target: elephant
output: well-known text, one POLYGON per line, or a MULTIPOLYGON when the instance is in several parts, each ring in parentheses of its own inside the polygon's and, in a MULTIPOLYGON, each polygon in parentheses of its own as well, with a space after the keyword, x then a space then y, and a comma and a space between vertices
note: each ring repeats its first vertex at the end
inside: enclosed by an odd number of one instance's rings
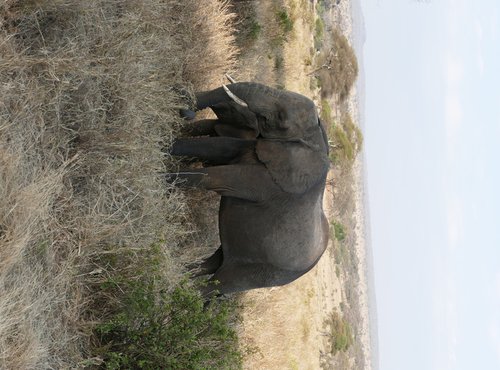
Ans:
POLYGON ((258 288, 286 285, 314 268, 328 244, 329 226, 323 211, 322 203, 329 163, 327 136, 313 101, 303 95, 250 82, 238 82, 196 94, 196 110, 211 108, 218 118, 187 123, 183 130, 188 137, 175 139, 170 151, 171 155, 196 158, 208 165, 202 168, 185 169, 167 176, 168 180, 182 186, 196 187, 216 192, 221 195, 219 211, 219 228, 220 246, 213 255, 196 266, 199 275, 213 275, 202 293, 208 295, 216 293, 223 295, 258 288))

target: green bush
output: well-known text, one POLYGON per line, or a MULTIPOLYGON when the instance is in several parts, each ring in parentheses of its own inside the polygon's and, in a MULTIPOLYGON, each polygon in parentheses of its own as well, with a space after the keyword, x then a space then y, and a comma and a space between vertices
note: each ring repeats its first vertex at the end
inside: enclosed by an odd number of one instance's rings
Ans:
POLYGON ((333 311, 327 323, 330 327, 329 340, 331 352, 334 356, 337 352, 343 352, 347 351, 354 341, 351 327, 348 321, 340 316, 340 314, 335 311, 333 311))
POLYGON ((330 158, 335 165, 351 165, 357 154, 361 151, 363 142, 363 136, 361 131, 357 125, 353 121, 350 115, 347 114, 342 117, 340 124, 334 126, 330 125, 330 137, 332 144, 332 149, 330 153, 330 158))
POLYGON ((334 233, 335 239, 340 242, 342 242, 344 241, 346 237, 346 233, 343 225, 339 223, 334 221, 333 223, 334 233))
POLYGON ((337 140, 339 143, 342 149, 342 153, 344 158, 349 160, 350 162, 354 157, 354 152, 352 143, 350 142, 348 137, 346 133, 343 129, 339 127, 335 127, 334 131, 334 135, 337 140))
POLYGON ((325 6, 325 1, 323 0, 319 0, 317 3, 316 7, 316 11, 318 15, 318 16, 322 16, 325 12, 326 11, 325 6))
POLYGON ((315 22, 315 26, 314 43, 316 49, 320 49, 323 43, 324 33, 324 22, 322 18, 318 17, 315 22))
POLYGON ((293 21, 286 10, 282 9, 277 12, 276 15, 278 22, 284 35, 285 36, 293 30, 294 23, 293 21))
POLYGON ((333 126, 333 122, 332 111, 330 104, 327 99, 322 99, 321 102, 321 118, 327 127, 331 127, 333 126))
POLYGON ((262 30, 262 26, 260 24, 257 20, 253 19, 250 24, 249 27, 249 37, 253 40, 257 40, 262 30))
POLYGON ((233 2, 231 8, 236 17, 235 25, 236 27, 236 31, 235 35, 237 44, 243 49, 249 48, 251 46, 258 40, 263 30, 263 26, 258 22, 255 4, 248 2, 236 1, 238 2, 233 2))
POLYGON ((355 124, 350 115, 346 115, 343 120, 342 124, 347 136, 352 144, 356 153, 362 151, 363 140, 363 136, 361 131, 359 127, 355 124))
POLYGON ((96 350, 96 355, 104 360, 103 367, 109 369, 236 369, 241 368, 242 356, 238 349, 237 335, 231 324, 236 320, 236 307, 233 301, 212 301, 206 304, 197 290, 185 281, 170 291, 163 286, 154 254, 143 261, 144 270, 142 276, 134 279, 121 278, 110 278, 100 286, 104 292, 115 298, 115 305, 110 313, 96 328, 96 334, 99 344, 96 350))
POLYGON ((280 55, 276 55, 274 61, 274 68, 277 70, 281 70, 284 66, 284 58, 280 55))

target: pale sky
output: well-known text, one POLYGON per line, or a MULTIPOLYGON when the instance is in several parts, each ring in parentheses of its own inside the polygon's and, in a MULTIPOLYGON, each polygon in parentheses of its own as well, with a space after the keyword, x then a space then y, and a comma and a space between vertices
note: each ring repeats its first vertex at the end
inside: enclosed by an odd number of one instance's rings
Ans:
POLYGON ((380 370, 500 370, 500 16, 500 0, 428 0, 427 4, 408 0, 361 0, 365 21, 364 69, 366 75, 365 148, 377 301, 380 370))

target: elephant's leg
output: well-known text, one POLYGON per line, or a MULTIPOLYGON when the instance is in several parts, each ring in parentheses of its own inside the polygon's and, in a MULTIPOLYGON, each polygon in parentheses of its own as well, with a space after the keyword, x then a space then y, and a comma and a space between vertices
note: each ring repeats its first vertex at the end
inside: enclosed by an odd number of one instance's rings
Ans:
POLYGON ((222 264, 223 260, 223 252, 222 247, 219 247, 214 254, 204 260, 200 263, 189 266, 189 270, 194 270, 197 272, 192 276, 196 277, 204 275, 208 275, 213 274, 217 271, 222 264))
POLYGON ((179 179, 183 181, 186 186, 202 188, 216 192, 223 196, 238 198, 256 202, 263 201, 282 191, 274 181, 264 165, 256 164, 234 164, 197 169, 191 169, 167 176, 167 181, 173 182, 179 179))
POLYGON ((255 146, 255 141, 226 137, 200 137, 198 138, 193 138, 177 139, 174 143, 171 150, 171 154, 177 156, 195 157, 201 159, 221 164, 228 163, 239 156, 245 151, 252 150, 255 146))
POLYGON ((217 135, 215 130, 215 126, 219 121, 215 119, 205 119, 194 122, 185 124, 182 128, 181 131, 183 135, 195 137, 196 136, 213 136, 217 135))

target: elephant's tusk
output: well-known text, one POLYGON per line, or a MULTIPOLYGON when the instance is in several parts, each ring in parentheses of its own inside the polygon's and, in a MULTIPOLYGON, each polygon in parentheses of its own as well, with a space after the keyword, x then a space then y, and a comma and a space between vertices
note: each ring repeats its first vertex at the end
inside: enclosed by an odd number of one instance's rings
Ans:
POLYGON ((222 86, 229 97, 233 100, 238 104, 243 106, 244 107, 248 107, 248 104, 244 101, 236 96, 235 94, 231 92, 227 86, 223 84, 222 86))
POLYGON ((231 76, 227 73, 226 72, 225 77, 232 83, 236 83, 236 80, 231 76))

